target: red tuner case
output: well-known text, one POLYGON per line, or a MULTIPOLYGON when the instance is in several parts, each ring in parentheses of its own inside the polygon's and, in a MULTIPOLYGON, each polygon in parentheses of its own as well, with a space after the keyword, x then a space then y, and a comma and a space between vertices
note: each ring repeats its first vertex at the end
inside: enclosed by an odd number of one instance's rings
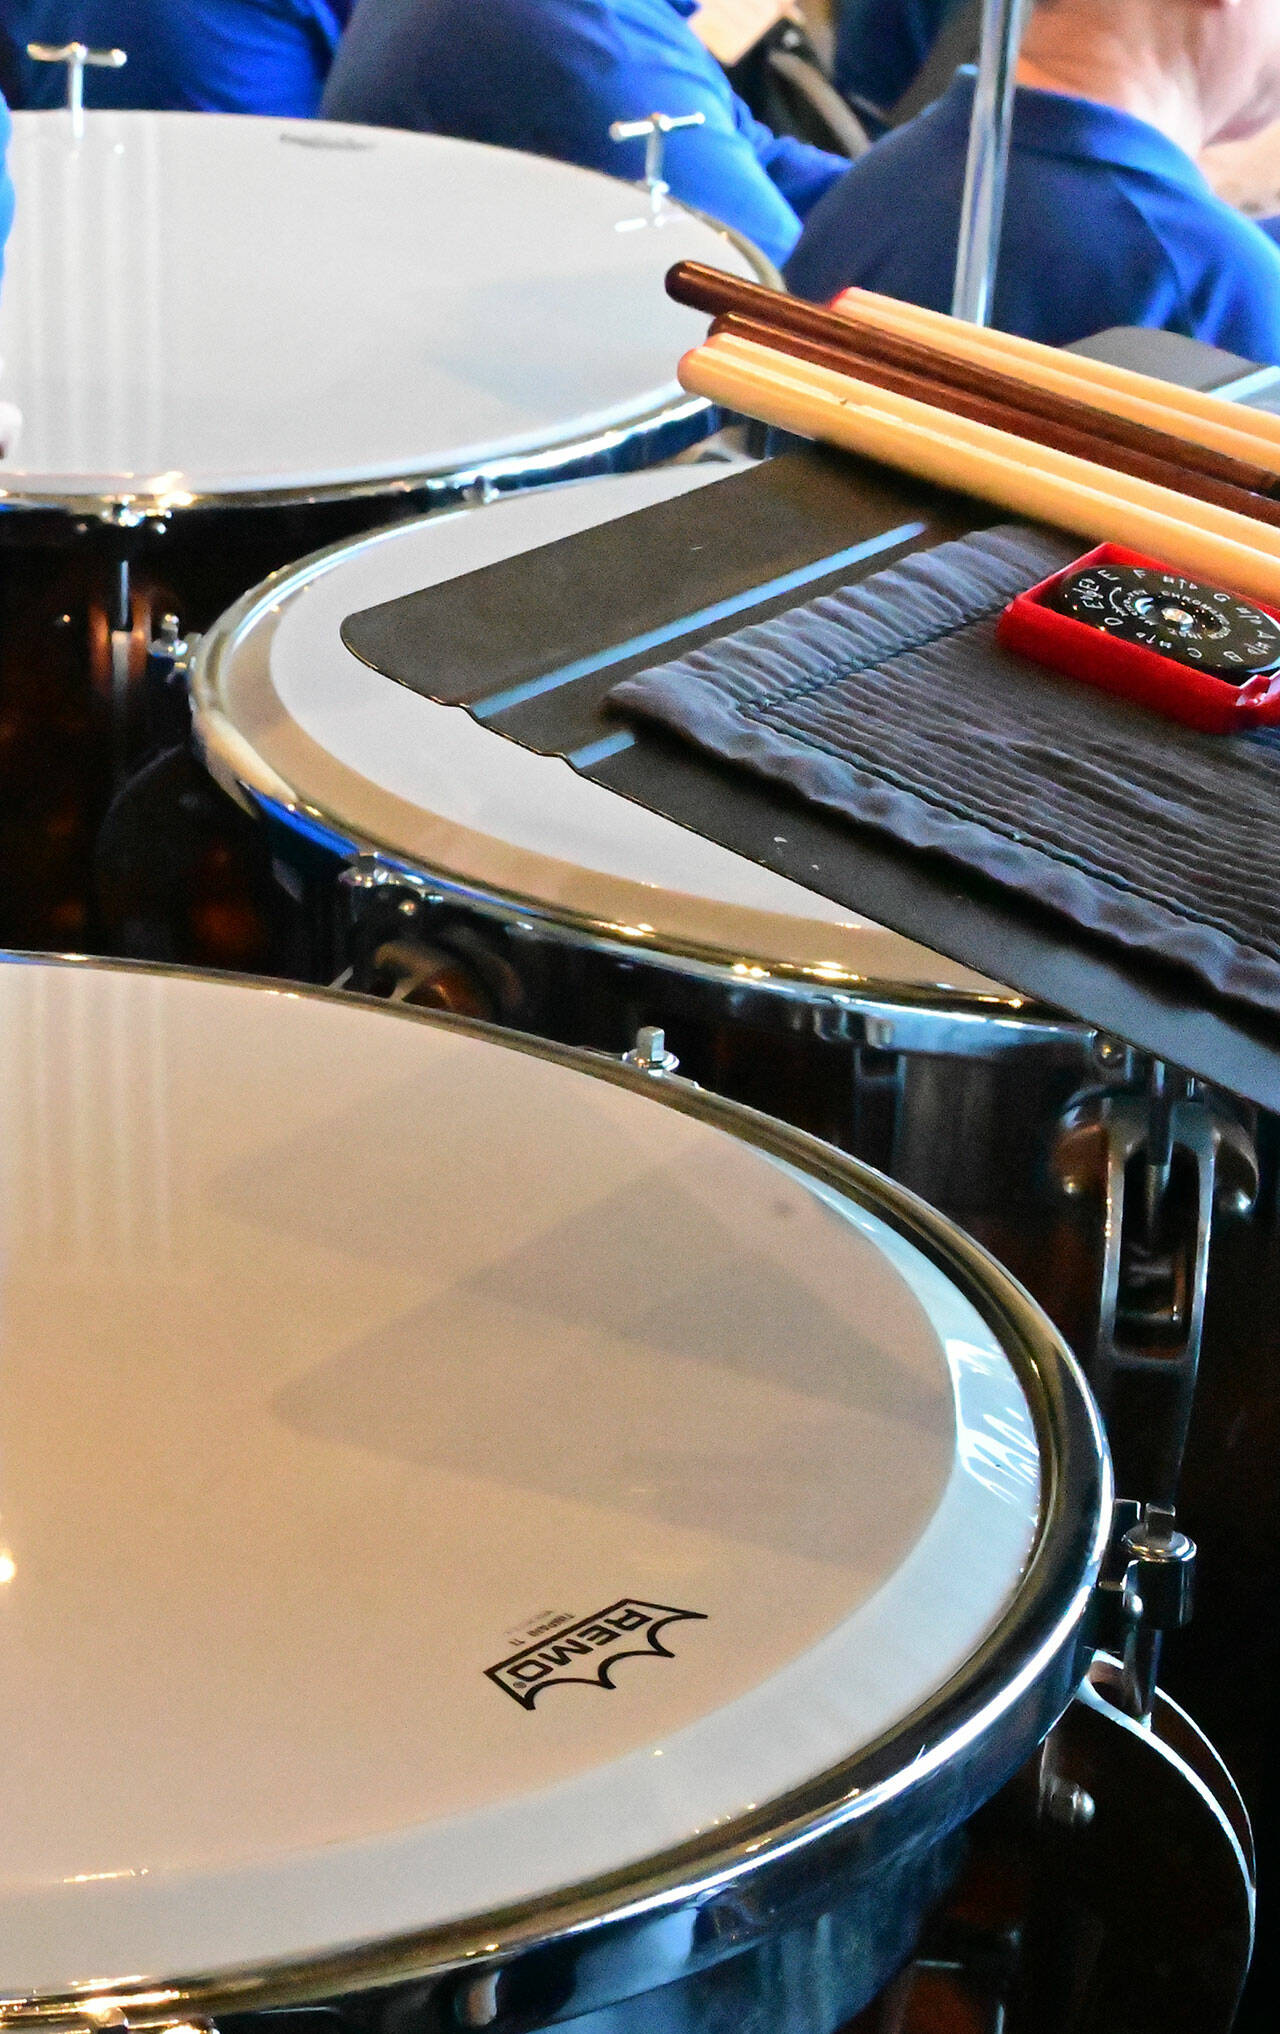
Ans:
MULTIPOLYGON (((1163 572, 1174 568, 1120 546, 1104 543, 1015 598, 1001 615, 996 634, 1002 647, 1069 676, 1128 699, 1152 711, 1206 733, 1240 733, 1280 723, 1280 676, 1274 687, 1275 696, 1254 700, 1242 700, 1237 686, 1045 606, 1044 600, 1065 578, 1089 566, 1108 564, 1143 567, 1163 572)), ((1280 622, 1280 609, 1252 599, 1249 603, 1280 622)))

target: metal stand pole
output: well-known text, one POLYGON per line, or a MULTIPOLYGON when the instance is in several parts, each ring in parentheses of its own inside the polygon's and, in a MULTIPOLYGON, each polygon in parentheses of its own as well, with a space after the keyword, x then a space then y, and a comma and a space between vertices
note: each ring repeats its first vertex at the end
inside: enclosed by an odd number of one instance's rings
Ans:
POLYGON ((1016 65, 1022 37, 1026 0, 984 0, 981 39, 959 232, 952 315, 979 325, 988 324, 1000 242, 1016 65))

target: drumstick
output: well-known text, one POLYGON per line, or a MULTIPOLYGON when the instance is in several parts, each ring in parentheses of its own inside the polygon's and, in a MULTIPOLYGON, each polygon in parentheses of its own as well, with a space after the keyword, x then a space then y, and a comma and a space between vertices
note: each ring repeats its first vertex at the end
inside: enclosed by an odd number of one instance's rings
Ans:
POLYGON ((772 328, 730 313, 713 321, 712 336, 723 334, 738 337, 942 409, 946 413, 998 428, 1034 442, 1191 496, 1280 529, 1280 502, 1209 477, 1184 465, 1151 456, 1076 428, 943 383, 923 374, 908 372, 793 332, 772 328))
POLYGON ((934 342, 847 311, 836 313, 695 262, 681 262, 668 271, 667 289, 674 299, 715 316, 741 316, 770 329, 837 347, 851 346, 860 359, 879 359, 891 367, 924 374, 984 399, 1000 400, 1055 424, 1064 424, 1148 456, 1182 465, 1233 486, 1256 492, 1269 491, 1278 478, 1269 466, 1186 441, 1185 437, 1127 417, 1119 417, 1075 396, 1050 390, 1023 376, 1006 373, 990 361, 956 357, 934 342))
POLYGON ((1102 468, 1097 463, 1031 443, 1011 433, 861 382, 855 376, 804 363, 741 339, 724 337, 708 341, 707 346, 730 350, 757 365, 778 362, 799 377, 802 386, 820 390, 837 402, 860 403, 924 430, 945 432, 955 442, 1035 467, 1038 471, 1082 486, 1105 491, 1114 500, 1185 520, 1199 529, 1242 544, 1280 560, 1280 533, 1232 512, 1152 483, 1102 468))
POLYGON ((1014 513, 1049 523, 1092 541, 1144 547, 1169 564, 1260 600, 1280 604, 1280 553, 1266 527, 1159 487, 1106 471, 1093 463, 1033 446, 1009 434, 947 416, 920 403, 792 359, 748 341, 721 336, 686 354, 679 366, 679 380, 688 391, 800 435, 823 440, 948 488, 967 492, 1014 513))
POLYGON ((1247 409, 1207 392, 1181 388, 1148 375, 989 328, 979 328, 925 308, 860 290, 847 290, 833 301, 831 313, 875 324, 881 330, 929 340, 954 358, 987 365, 1066 395, 1075 395, 1115 414, 1151 424, 1201 445, 1212 446, 1244 460, 1252 459, 1280 474, 1280 418, 1261 410, 1247 409))

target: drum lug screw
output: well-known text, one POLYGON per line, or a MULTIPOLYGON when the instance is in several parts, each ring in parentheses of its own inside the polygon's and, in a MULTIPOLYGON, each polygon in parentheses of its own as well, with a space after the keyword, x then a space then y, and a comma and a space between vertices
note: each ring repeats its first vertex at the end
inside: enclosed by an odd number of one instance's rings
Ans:
POLYGON ((1092 1044, 1092 1051, 1095 1062, 1099 1069, 1108 1073, 1118 1073, 1127 1078, 1129 1074, 1133 1050, 1125 1042, 1107 1033, 1101 1032, 1095 1034, 1092 1044))
POLYGON ((128 499, 120 499, 110 504, 99 512, 99 520, 112 527, 124 530, 132 530, 138 528, 147 518, 145 512, 128 499))
POLYGON ((125 50, 117 48, 94 49, 77 40, 63 45, 52 45, 30 41, 26 46, 26 54, 35 62, 65 64, 67 73, 67 109, 71 117, 72 139, 81 140, 84 134, 83 76, 86 67, 118 69, 126 65, 127 57, 125 50))
POLYGON ((704 125, 705 115, 701 112, 673 116, 656 110, 648 116, 631 121, 615 120, 609 127, 609 138, 616 143, 623 143, 642 138, 646 143, 643 180, 655 211, 670 188, 663 176, 666 137, 671 133, 704 125))
POLYGON ((1090 1827, 1096 1812, 1096 1804, 1093 1796, 1085 1788, 1055 1777, 1048 1781, 1042 1792, 1041 1807, 1043 1815, 1057 1826, 1066 1829, 1076 1831, 1090 1827))
POLYGON ((675 1072, 680 1064, 677 1056, 666 1049, 664 1029, 654 1026, 641 1026, 637 1033, 634 1046, 621 1056, 623 1064, 641 1072, 658 1075, 675 1072))

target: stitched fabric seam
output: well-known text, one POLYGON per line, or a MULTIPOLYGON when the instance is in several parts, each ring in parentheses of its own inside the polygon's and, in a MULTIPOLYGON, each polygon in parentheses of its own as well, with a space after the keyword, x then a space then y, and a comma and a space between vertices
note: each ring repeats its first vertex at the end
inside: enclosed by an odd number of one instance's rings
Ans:
MULTIPOLYGON (((863 759, 852 767, 863 769, 873 778, 915 798, 931 810, 946 814, 959 823, 982 826, 1014 847, 1027 847, 1064 867, 1098 881, 1117 892, 1150 904, 1155 903, 1181 924, 1216 931, 1243 951, 1273 964, 1280 964, 1280 943, 1262 947, 1213 914, 1194 914, 1161 896, 1142 891, 1121 875, 1092 867, 1078 855, 1062 849, 1021 838, 1006 825, 995 819, 977 818, 894 773, 889 767, 863 759)), ((806 739, 804 746, 810 747, 849 768, 850 758, 821 738, 806 739)), ((756 717, 752 708, 738 707, 747 717, 756 717)), ((783 735, 786 739, 800 745, 797 736, 783 735)), ((978 870, 985 879, 999 881, 978 870)))
MULTIPOLYGON (((845 682, 864 673, 886 669, 884 654, 869 653, 864 660, 836 669, 828 669, 802 686, 791 688, 784 686, 764 695, 754 702, 753 711, 766 711, 776 705, 805 699, 831 685, 845 682)), ((959 623, 953 620, 907 640, 895 642, 888 654, 890 660, 925 649, 938 642, 953 637, 1002 611, 1010 596, 1001 595, 988 604, 963 615, 959 623)), ((793 622, 808 609, 795 609, 758 626, 769 627, 781 622, 793 622)), ((832 626, 846 626, 835 621, 832 626)))

